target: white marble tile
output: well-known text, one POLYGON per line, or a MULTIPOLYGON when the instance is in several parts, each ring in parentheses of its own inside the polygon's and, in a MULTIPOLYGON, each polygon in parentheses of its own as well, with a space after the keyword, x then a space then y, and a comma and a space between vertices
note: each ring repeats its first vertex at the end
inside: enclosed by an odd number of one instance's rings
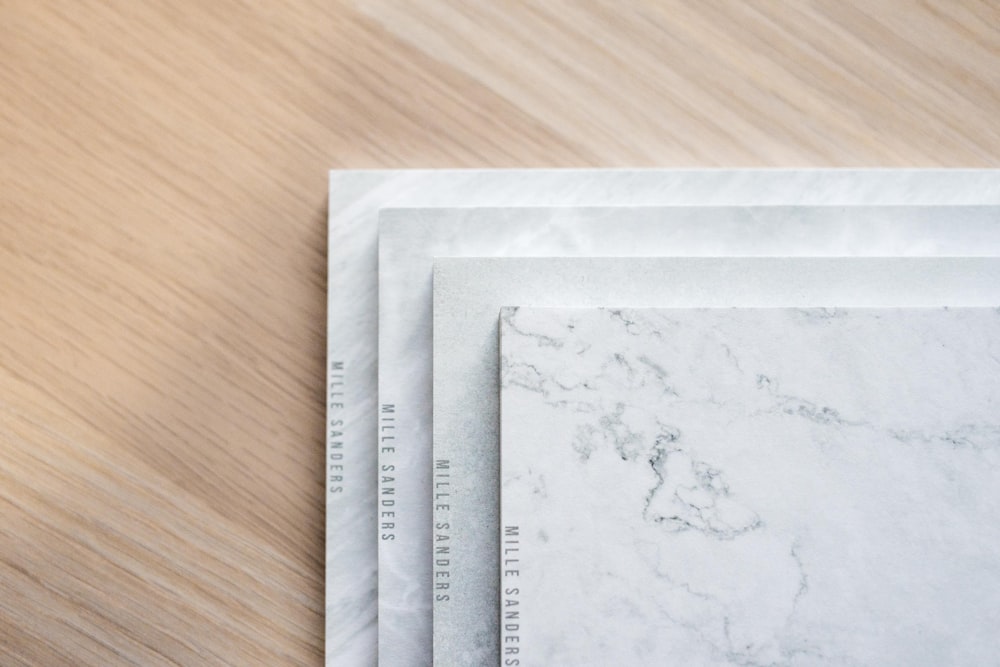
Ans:
POLYGON ((474 658, 462 657, 466 664, 496 664, 499 655, 496 607, 499 602, 498 574, 498 363, 497 312, 511 303, 539 307, 627 305, 637 307, 818 306, 831 303, 852 306, 991 306, 1000 302, 1000 259, 924 258, 895 259, 859 258, 690 258, 628 259, 518 258, 468 259, 438 259, 434 265, 433 367, 433 446, 435 491, 436 495, 434 546, 450 546, 446 565, 436 566, 435 592, 454 595, 451 622, 476 631, 483 639, 474 658))
POLYGON ((995 665, 1000 647, 1000 309, 510 309, 501 312, 501 508, 506 554, 503 573, 504 657, 523 665, 995 665))
MULTIPOLYGON (((431 349, 431 269, 435 256, 576 256, 695 255, 714 256, 969 255, 1000 251, 1000 207, 830 207, 700 207, 581 208, 383 209, 379 240, 379 391, 381 407, 379 441, 379 578, 380 634, 389 645, 379 651, 382 665, 412 664, 413 655, 428 655, 433 593, 431 534, 431 358, 417 351, 431 349)), ((440 598, 435 606, 439 665, 452 653, 442 645, 454 628, 470 626, 449 617, 456 608, 462 617, 486 618, 481 609, 464 611, 459 592, 440 598)), ((456 579, 463 579, 463 562, 448 563, 456 579)), ((463 596, 478 607, 488 602, 477 593, 463 596)), ((467 590, 480 591, 483 583, 471 579, 467 590)), ((435 520, 451 521, 443 510, 435 520)))
MULTIPOLYGON (((589 170, 435 171, 331 171, 329 197, 329 259, 326 485, 326 663, 333 665, 373 665, 376 660, 376 557, 377 551, 376 482, 377 406, 376 399, 377 271, 376 237, 378 209, 386 206, 591 205, 627 205, 767 203, 1000 204, 1000 172, 971 170, 891 171, 770 170, 766 171, 589 170)), ((390 661, 393 646, 411 646, 404 637, 384 637, 382 657, 390 661)), ((420 648, 409 656, 425 655, 420 648)))

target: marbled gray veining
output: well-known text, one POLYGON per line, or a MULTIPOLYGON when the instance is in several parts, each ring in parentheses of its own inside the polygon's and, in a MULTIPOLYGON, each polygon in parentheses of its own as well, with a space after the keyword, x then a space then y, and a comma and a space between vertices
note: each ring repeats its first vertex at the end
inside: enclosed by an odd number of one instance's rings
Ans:
POLYGON ((1000 309, 730 309, 666 310, 509 308, 501 312, 501 522, 519 530, 502 577, 504 610, 520 612, 504 623, 504 655, 525 665, 994 665, 1000 655, 1000 408, 1000 309))

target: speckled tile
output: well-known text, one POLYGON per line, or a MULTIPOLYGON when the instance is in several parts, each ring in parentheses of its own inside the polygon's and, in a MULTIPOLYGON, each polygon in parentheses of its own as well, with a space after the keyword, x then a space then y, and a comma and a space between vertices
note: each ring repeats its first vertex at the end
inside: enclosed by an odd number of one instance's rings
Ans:
POLYGON ((433 382, 433 441, 435 512, 434 546, 449 546, 448 554, 435 554, 435 593, 453 595, 450 622, 477 631, 468 646, 479 653, 466 664, 495 664, 499 657, 497 607, 499 603, 498 434, 498 311, 511 304, 541 307, 594 307, 621 304, 631 307, 811 307, 832 304, 869 307, 902 306, 991 306, 1000 302, 1000 259, 928 258, 889 259, 869 258, 578 258, 460 259, 437 259, 434 269, 433 382))

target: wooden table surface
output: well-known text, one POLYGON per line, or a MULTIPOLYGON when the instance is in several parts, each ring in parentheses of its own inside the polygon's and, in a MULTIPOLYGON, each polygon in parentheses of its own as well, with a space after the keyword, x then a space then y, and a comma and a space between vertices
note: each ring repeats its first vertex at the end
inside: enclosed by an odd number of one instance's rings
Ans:
POLYGON ((0 665, 321 664, 323 647, 323 491, 326 172, 327 168, 459 166, 997 166, 1000 159, 1000 3, 987 1, 535 1, 295 0, 283 3, 260 1, 0 0, 0 665))

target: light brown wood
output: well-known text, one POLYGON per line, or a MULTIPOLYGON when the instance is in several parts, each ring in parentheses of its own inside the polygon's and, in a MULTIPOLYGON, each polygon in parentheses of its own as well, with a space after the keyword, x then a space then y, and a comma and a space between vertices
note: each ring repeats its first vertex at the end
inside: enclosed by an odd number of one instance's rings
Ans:
POLYGON ((424 166, 828 165, 997 166, 1000 155, 1000 4, 986 1, 843 1, 533 2, 369 0, 347 3, 328 0, 173 2, 0 0, 0 665, 321 664, 323 641, 323 451, 326 168, 424 166))

